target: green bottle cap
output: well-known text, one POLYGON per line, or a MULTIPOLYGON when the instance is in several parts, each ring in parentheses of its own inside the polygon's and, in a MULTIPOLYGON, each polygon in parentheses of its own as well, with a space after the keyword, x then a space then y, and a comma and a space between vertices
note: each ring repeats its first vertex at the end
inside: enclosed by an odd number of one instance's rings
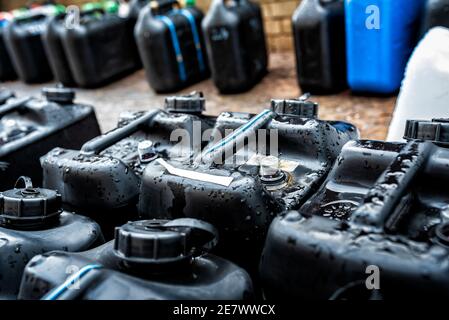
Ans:
POLYGON ((90 11, 94 10, 103 9, 103 7, 102 3, 98 2, 91 2, 84 4, 82 7, 82 11, 90 11))
POLYGON ((12 13, 13 17, 17 18, 22 16, 28 12, 28 9, 26 8, 18 8, 20 9, 16 9, 12 11, 12 13))
POLYGON ((67 8, 63 5, 59 4, 56 5, 56 10, 57 14, 60 14, 65 13, 66 9, 67 8))
POLYGON ((59 4, 55 5, 52 4, 48 4, 37 8, 36 10, 41 10, 44 14, 51 15, 57 15, 65 12, 65 6, 59 4))
POLYGON ((105 1, 103 5, 105 11, 109 13, 117 13, 119 10, 119 5, 117 1, 105 1))
POLYGON ((185 0, 185 5, 186 7, 190 7, 195 6, 196 2, 196 0, 185 0))

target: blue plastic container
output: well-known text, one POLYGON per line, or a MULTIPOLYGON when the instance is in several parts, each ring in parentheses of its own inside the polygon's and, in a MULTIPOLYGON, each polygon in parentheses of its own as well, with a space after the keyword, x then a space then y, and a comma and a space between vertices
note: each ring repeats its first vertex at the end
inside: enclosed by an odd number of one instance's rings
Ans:
POLYGON ((353 91, 386 94, 392 93, 398 90, 404 75, 406 65, 418 38, 419 24, 425 0, 345 0, 347 47, 348 81, 350 87, 353 91))

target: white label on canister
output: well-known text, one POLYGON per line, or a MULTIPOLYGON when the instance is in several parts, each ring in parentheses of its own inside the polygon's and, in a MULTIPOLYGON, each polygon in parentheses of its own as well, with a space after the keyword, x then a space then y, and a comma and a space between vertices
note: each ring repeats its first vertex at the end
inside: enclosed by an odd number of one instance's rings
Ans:
POLYGON ((158 159, 157 162, 165 168, 170 174, 189 179, 200 181, 207 182, 224 186, 229 187, 233 180, 233 177, 229 177, 219 176, 208 174, 187 170, 176 168, 169 164, 163 159, 158 159))

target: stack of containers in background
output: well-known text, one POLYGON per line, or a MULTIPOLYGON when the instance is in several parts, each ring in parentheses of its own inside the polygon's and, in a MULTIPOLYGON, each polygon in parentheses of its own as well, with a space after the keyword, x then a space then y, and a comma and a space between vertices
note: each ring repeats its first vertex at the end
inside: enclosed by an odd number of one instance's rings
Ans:
POLYGON ((79 16, 70 17, 62 15, 56 16, 47 24, 43 37, 52 68, 58 81, 70 86, 75 84, 81 87, 90 88, 102 86, 134 71, 140 67, 140 62, 132 33, 132 26, 128 17, 122 17, 117 14, 118 6, 116 2, 107 1, 103 3, 93 3, 84 6, 79 16), (73 24, 71 19, 75 19, 73 24))
POLYGON ((47 5, 33 9, 14 19, 9 23, 3 33, 3 37, 9 54, 12 60, 14 68, 21 80, 26 83, 43 83, 51 80, 53 76, 42 42, 41 36, 50 18, 65 9, 61 6, 47 5))

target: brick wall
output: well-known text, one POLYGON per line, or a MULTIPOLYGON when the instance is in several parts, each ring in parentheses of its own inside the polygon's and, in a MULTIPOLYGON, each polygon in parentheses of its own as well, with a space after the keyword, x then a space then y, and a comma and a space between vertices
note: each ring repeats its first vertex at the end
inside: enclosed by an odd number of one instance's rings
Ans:
MULTIPOLYGON (((292 29, 291 20, 293 13, 296 9, 301 1, 302 0, 252 0, 261 3, 264 16, 265 30, 270 51, 275 52, 289 51, 293 49, 292 29)), ((207 10, 211 0, 197 0, 197 5, 204 10, 207 10)))
MULTIPOLYGON (((261 3, 264 16, 265 28, 268 44, 270 51, 275 52, 289 51, 293 49, 293 45, 291 25, 291 18, 294 11, 302 0, 252 0, 261 3)), ((0 6, 2 10, 10 10, 30 2, 29 0, 0 0, 0 6)), ((92 1, 94 0, 60 0, 59 2, 66 5, 71 4, 80 4, 92 1)), ((211 0, 197 0, 197 5, 205 11, 208 9, 211 0)))
POLYGON ((280 52, 293 50, 292 28, 291 21, 293 13, 296 9, 301 1, 302 0, 257 0, 262 6, 265 24, 265 30, 269 47, 271 52, 280 52))

